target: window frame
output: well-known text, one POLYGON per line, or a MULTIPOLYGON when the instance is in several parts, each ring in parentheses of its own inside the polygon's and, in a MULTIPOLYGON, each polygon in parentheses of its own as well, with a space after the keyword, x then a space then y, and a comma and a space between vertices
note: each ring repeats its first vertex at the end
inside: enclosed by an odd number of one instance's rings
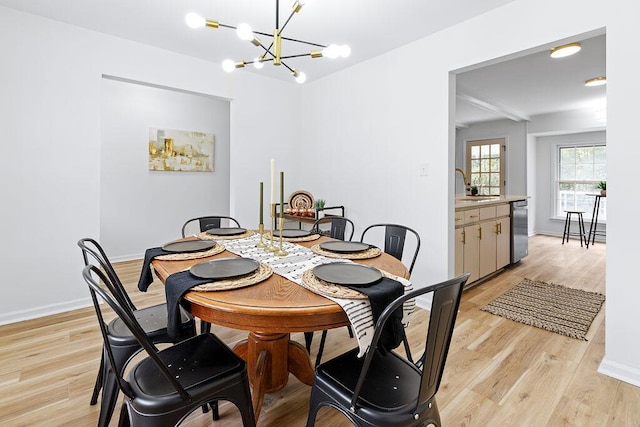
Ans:
MULTIPOLYGON (((551 204, 553 211, 551 217, 555 219, 565 221, 566 215, 560 205, 560 192, 561 150, 567 148, 604 147, 606 151, 607 146, 606 141, 581 141, 579 142, 564 142, 554 144, 554 157, 553 162, 554 177, 551 183, 551 196, 553 200, 551 204)), ((598 218, 598 223, 606 224, 606 197, 601 200, 598 218)), ((593 209, 595 201, 595 196, 589 203, 588 208, 584 208, 584 221, 591 221, 593 216, 593 209)), ((596 184, 602 180, 597 180, 571 181, 563 180, 562 182, 568 183, 585 184, 596 184)), ((580 194, 586 195, 599 193, 600 189, 593 189, 580 194)), ((607 163, 605 163, 605 170, 606 172, 607 163)))

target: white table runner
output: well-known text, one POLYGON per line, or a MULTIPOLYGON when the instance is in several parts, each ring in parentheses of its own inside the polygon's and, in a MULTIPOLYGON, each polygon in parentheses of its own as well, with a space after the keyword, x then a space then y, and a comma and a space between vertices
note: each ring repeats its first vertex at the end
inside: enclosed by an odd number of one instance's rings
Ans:
MULTIPOLYGON (((305 271, 321 264, 340 262, 353 262, 346 259, 329 258, 315 253, 306 247, 288 242, 283 242, 282 247, 289 254, 285 256, 277 256, 273 253, 254 246, 259 242, 259 234, 245 238, 233 240, 225 240, 224 244, 227 250, 241 257, 251 258, 259 262, 269 265, 275 273, 284 277, 291 281, 300 285, 305 271)), ((371 343, 375 326, 373 322, 371 306, 367 298, 356 300, 327 297, 341 306, 345 312, 353 328, 359 347, 359 357, 365 354, 371 343)), ((415 307, 415 300, 406 301, 403 307, 403 317, 402 322, 406 329, 408 325, 408 317, 413 311, 415 307)), ((393 277, 405 286, 405 293, 413 290, 411 283, 406 279, 399 277, 393 277)))

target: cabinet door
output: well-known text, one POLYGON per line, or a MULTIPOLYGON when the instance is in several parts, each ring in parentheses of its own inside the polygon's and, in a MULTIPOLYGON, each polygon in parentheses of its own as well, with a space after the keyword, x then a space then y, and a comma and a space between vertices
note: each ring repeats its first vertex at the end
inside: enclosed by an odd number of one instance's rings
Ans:
POLYGON ((465 237, 464 251, 463 260, 464 258, 463 267, 464 272, 471 273, 467 283, 471 283, 480 278, 479 269, 480 237, 479 224, 464 227, 465 237))
POLYGON ((479 276, 483 277, 496 271, 496 247, 497 225, 496 221, 487 221, 479 224, 480 231, 479 240, 479 276))
POLYGON ((510 238, 510 218, 507 217, 497 220, 498 233, 496 243, 496 269, 500 269, 509 264, 510 262, 510 247, 511 243, 510 238))
POLYGON ((465 232, 464 228, 455 228, 455 266, 454 273, 456 277, 464 273, 464 252, 465 236, 465 232))

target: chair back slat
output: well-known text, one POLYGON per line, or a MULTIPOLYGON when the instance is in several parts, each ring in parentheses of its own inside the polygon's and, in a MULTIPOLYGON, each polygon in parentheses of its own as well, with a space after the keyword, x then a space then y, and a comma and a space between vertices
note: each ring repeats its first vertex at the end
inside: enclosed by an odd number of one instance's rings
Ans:
POLYGON ((397 259, 401 261, 403 254, 406 235, 406 228, 396 226, 392 225, 387 225, 385 233, 385 247, 384 251, 389 254, 393 256, 397 259))
POLYGON ((425 403, 435 395, 439 387, 447 356, 464 282, 457 282, 448 287, 444 287, 434 291, 428 331, 425 346, 425 351, 421 359, 423 373, 418 400, 419 404, 425 403))
POLYGON ((351 241, 355 230, 355 226, 351 220, 342 216, 328 216, 316 220, 311 229, 311 230, 321 234, 320 225, 323 224, 330 223, 329 236, 332 238, 345 241, 351 241), (348 234, 348 239, 346 238, 348 234))

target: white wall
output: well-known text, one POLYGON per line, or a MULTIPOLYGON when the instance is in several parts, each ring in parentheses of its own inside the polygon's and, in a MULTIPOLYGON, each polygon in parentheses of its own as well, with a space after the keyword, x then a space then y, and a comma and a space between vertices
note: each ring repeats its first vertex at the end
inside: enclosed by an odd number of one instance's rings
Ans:
POLYGON ((141 258, 149 242, 167 242, 179 237, 182 224, 189 218, 205 215, 229 215, 230 137, 230 102, 212 97, 106 78, 102 82, 102 120, 100 194, 100 243, 113 261, 141 258), (214 136, 214 157, 213 172, 148 171, 148 134, 150 128, 187 130, 210 133, 214 136))
MULTIPOLYGON (((555 195, 554 188, 557 175, 556 167, 557 161, 556 151, 558 144, 589 143, 606 143, 606 132, 602 131, 544 136, 537 137, 534 147, 537 163, 535 179, 537 191, 536 203, 535 214, 535 233, 562 236, 564 227, 564 218, 557 218, 555 214, 555 195)), ((605 229, 605 224, 599 221, 599 229, 605 229)))
MULTIPOLYGON (((230 157, 231 165, 229 187, 230 213, 249 227, 258 222, 258 181, 269 179, 269 158, 276 157, 279 165, 295 177, 300 169, 298 148, 301 130, 291 118, 299 115, 300 91, 299 86, 247 73, 226 74, 214 64, 0 7, 0 50, 3 64, 0 68, 0 127, 6 142, 5 166, 1 168, 3 220, 0 227, 3 244, 0 265, 2 284, 0 303, 0 323, 7 323, 89 304, 88 293, 80 274, 82 262, 77 240, 85 235, 100 238, 100 169, 102 82, 104 75, 223 98, 231 100, 230 157)), ((148 247, 164 243, 165 238, 150 237, 143 244, 148 247)), ((158 215, 158 210, 152 206, 144 215, 158 215)))
POLYGON ((640 298, 640 288, 633 285, 635 242, 621 213, 636 210, 639 200, 629 201, 623 194, 633 194, 631 173, 635 168, 627 147, 635 134, 635 100, 640 94, 640 83, 635 76, 635 41, 640 38, 640 29, 634 21, 636 5, 619 0, 605 4, 591 0, 581 1, 519 0, 426 38, 306 86, 303 95, 303 115, 306 143, 303 148, 307 158, 331 158, 333 162, 316 162, 307 169, 308 181, 327 199, 348 200, 349 214, 359 224, 390 220, 413 225, 423 235, 424 247, 413 276, 417 283, 433 282, 449 277, 453 271, 453 246, 454 118, 451 114, 454 94, 448 79, 449 72, 598 29, 607 27, 608 121, 608 183, 613 190, 608 191, 607 332, 606 355, 601 370, 640 385, 640 312, 634 307, 640 298), (429 177, 418 177, 417 165, 424 162, 429 164, 429 177))

